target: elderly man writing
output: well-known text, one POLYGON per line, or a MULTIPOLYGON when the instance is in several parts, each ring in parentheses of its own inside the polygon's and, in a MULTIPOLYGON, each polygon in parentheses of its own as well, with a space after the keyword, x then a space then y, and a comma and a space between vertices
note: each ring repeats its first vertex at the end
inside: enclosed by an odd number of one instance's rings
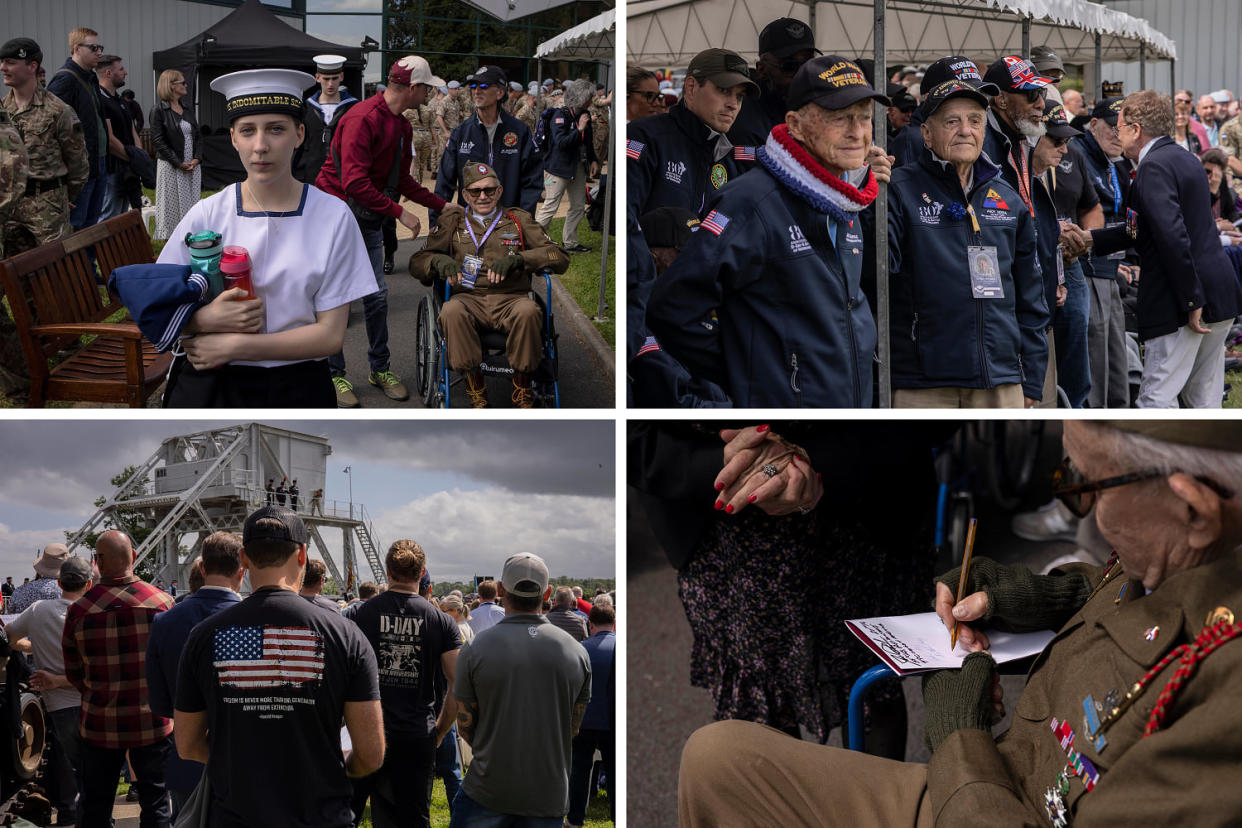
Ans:
POLYGON ((873 101, 890 102, 869 86, 859 66, 840 56, 823 56, 804 63, 790 85, 785 123, 776 126, 757 153, 758 167, 720 190, 709 202, 699 228, 676 261, 656 283, 647 312, 648 325, 661 344, 695 376, 723 387, 736 405, 750 407, 863 407, 872 404, 871 360, 876 341, 876 327, 861 284, 864 248, 869 237, 861 215, 876 197, 879 182, 888 180, 891 162, 878 147, 871 146, 873 101))
POLYGON ((1034 220, 1016 189, 1001 176, 1001 169, 982 153, 986 124, 987 93, 995 93, 995 86, 966 76, 950 79, 929 90, 922 105, 924 150, 918 164, 900 167, 893 176, 889 199, 890 277, 892 284, 893 407, 1028 407, 1040 401, 1049 348, 1044 333, 1050 317, 1038 258, 1034 220))
POLYGON ((1105 568, 1073 564, 1041 577, 1019 567, 976 558, 965 600, 954 605, 955 571, 938 578, 936 610, 947 625, 960 620, 959 644, 972 651, 988 647, 981 625, 1010 630, 1060 630, 1034 663, 1008 732, 995 739, 989 729, 997 704, 992 658, 984 653, 969 654, 959 670, 933 672, 924 679, 930 764, 903 763, 799 742, 761 725, 735 721, 718 723, 698 731, 685 747, 680 778, 680 825, 805 824, 811 811, 858 826, 1003 825, 1227 825, 1242 811, 1242 788, 1233 783, 1242 742, 1242 718, 1233 688, 1242 663, 1242 630, 1233 617, 1242 603, 1242 504, 1229 484, 1242 477, 1242 425, 1166 421, 1066 421, 1064 439, 1067 455, 1053 489, 1077 515, 1094 510, 1096 523, 1117 551, 1105 568))

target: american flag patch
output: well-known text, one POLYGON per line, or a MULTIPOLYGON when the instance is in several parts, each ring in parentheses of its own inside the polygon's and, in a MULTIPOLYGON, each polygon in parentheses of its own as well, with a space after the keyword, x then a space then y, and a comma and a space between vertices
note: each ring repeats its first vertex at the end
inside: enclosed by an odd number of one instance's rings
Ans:
POLYGON ((636 160, 640 158, 641 154, 645 147, 644 144, 636 140, 631 139, 627 141, 626 154, 628 158, 636 160))
POLYGON ((756 160, 756 148, 749 146, 735 146, 733 151, 734 161, 747 161, 752 162, 756 160))
POLYGON ((700 227, 707 230, 715 235, 719 236, 731 220, 726 216, 714 209, 707 217, 702 220, 700 227))
POLYGON ((652 352, 661 350, 656 338, 652 336, 648 336, 641 347, 640 347, 635 355, 640 356, 652 352))
POLYGON ((554 120, 556 124, 562 124, 565 122, 563 117, 558 117, 554 120))
POLYGON ((242 689, 304 684, 322 680, 325 662, 323 643, 318 633, 306 627, 233 626, 216 629, 213 639, 213 664, 216 668, 220 685, 242 689))

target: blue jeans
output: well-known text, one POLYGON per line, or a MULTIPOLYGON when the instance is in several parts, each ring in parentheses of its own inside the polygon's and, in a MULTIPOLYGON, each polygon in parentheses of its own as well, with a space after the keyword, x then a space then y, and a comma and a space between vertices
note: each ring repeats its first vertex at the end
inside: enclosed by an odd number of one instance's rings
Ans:
POLYGON ((598 748, 603 760, 605 777, 608 785, 610 811, 615 822, 615 760, 613 732, 609 730, 593 730, 581 729, 572 744, 569 809, 566 819, 572 825, 583 825, 591 793, 591 779, 595 753, 598 748))
MULTIPOLYGON (((377 229, 373 231, 362 230, 363 241, 380 290, 363 298, 364 318, 369 343, 368 356, 371 372, 388 371, 390 359, 388 340, 387 311, 388 307, 386 279, 383 270, 383 230, 377 229)), ((333 376, 344 376, 346 372, 344 355, 342 351, 327 358, 333 376)))
POLYGON ((81 789, 81 763, 82 741, 79 728, 81 712, 80 706, 47 712, 49 734, 52 750, 49 767, 49 787, 53 804, 57 810, 66 814, 76 813, 78 796, 81 789))
POLYGON ((449 828, 561 828, 563 822, 562 817, 534 817, 504 814, 486 808, 474 801, 462 791, 459 791, 453 802, 449 828))
MULTIPOLYGON (((84 741, 82 751, 83 788, 78 826, 82 828, 109 828, 118 780, 125 764, 126 748, 102 748, 84 741)), ((128 749, 129 759, 133 767, 141 810, 139 828, 169 828, 171 821, 170 803, 164 781, 164 771, 168 753, 173 748, 171 735, 150 744, 128 749)))
POLYGON ((443 780, 451 814, 454 800, 461 786, 462 778, 461 765, 457 743, 457 731, 455 723, 437 749, 435 774, 443 780))
POLYGON ((103 203, 108 175, 105 170, 105 159, 100 158, 98 162, 98 169, 87 181, 79 194, 75 205, 70 212, 70 222, 75 231, 98 223, 103 203))
POLYGON ((1065 282, 1067 289, 1067 297, 1064 305, 1056 310, 1054 318, 1054 329, 1058 383, 1065 392, 1072 408, 1083 408, 1091 386, 1090 362, 1087 335, 1089 320, 1090 298, 1086 279, 1079 261, 1065 267, 1065 282))
POLYGON ((123 173, 106 173, 103 178, 104 186, 104 194, 102 198, 102 203, 98 220, 101 222, 126 212, 130 208, 124 192, 123 173))

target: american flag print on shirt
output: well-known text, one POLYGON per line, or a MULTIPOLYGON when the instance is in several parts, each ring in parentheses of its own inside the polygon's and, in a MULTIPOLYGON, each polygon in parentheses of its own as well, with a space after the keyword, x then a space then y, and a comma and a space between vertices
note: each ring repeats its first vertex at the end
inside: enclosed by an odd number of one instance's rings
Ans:
POLYGON ((636 160, 639 159, 645 146, 643 143, 632 139, 627 140, 626 152, 627 158, 636 160))
POLYGON ((721 234, 730 221, 728 217, 718 211, 714 210, 707 217, 702 220, 700 227, 707 230, 717 236, 721 234))
POLYGON ((244 689, 293 685, 298 686, 322 680, 324 668, 324 646, 319 634, 307 627, 231 626, 218 629, 214 634, 214 664, 220 686, 244 689))

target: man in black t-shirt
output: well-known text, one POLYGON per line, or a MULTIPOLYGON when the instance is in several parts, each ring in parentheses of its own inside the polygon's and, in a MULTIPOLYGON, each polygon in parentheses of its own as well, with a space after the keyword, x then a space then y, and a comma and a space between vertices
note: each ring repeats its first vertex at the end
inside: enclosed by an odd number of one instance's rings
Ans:
POLYGON ((359 778, 376 771, 384 757, 384 737, 376 661, 370 645, 351 621, 314 607, 296 594, 306 563, 307 528, 296 514, 281 506, 266 506, 251 514, 244 524, 242 562, 248 567, 254 593, 242 602, 201 622, 192 632, 181 658, 175 709, 175 740, 181 757, 206 763, 211 792, 207 824, 224 828, 277 825, 301 828, 346 828, 352 824, 350 777, 359 778), (342 752, 341 735, 342 717, 354 749, 342 752))
POLYGON ((122 58, 115 55, 102 55, 96 68, 101 112, 107 135, 107 184, 99 221, 117 216, 131 208, 125 185, 125 179, 129 168, 127 147, 141 145, 137 129, 128 108, 124 104, 119 92, 126 82, 127 74, 122 58))
POLYGON ((377 658, 387 751, 380 771, 359 783, 355 806, 359 817, 364 794, 370 794, 372 824, 378 828, 412 824, 425 827, 430 826, 429 809, 434 776, 436 747, 453 726, 457 712, 452 694, 447 695, 437 717, 436 682, 443 676, 451 688, 461 638, 456 621, 419 595, 419 583, 425 572, 425 553, 415 541, 405 539, 394 542, 385 557, 390 589, 361 605, 353 618, 374 649, 377 658))

